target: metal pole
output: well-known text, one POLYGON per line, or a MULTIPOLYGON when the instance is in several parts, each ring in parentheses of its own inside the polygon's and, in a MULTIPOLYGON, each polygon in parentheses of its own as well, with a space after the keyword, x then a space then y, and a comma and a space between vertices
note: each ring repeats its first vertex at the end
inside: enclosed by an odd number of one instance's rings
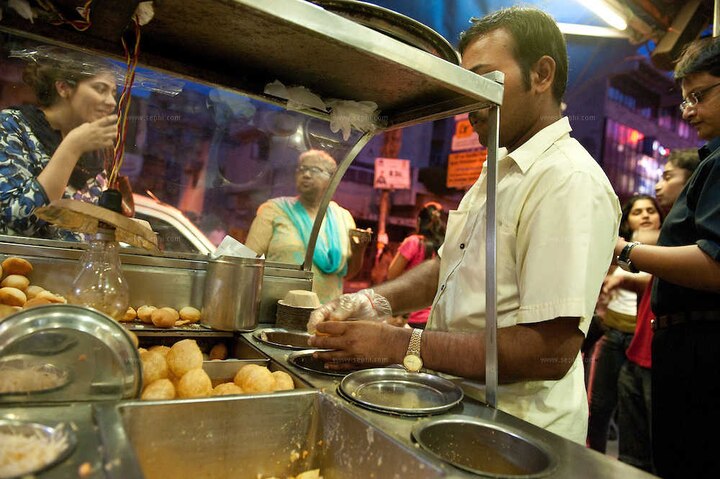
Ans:
POLYGON ((715 0, 714 4, 713 25, 713 37, 715 38, 720 35, 720 0, 715 0))
POLYGON ((373 138, 376 133, 375 130, 364 134, 339 163, 337 168, 324 194, 317 212, 308 243, 305 259, 303 265, 303 270, 310 271, 312 267, 314 251, 321 224, 323 220, 328 206, 341 180, 349 166, 366 144, 373 138))
POLYGON ((497 162, 499 135, 500 109, 498 105, 493 105, 489 110, 489 122, 488 153, 486 161, 487 169, 486 232, 486 319, 485 336, 486 362, 485 369, 486 403, 493 408, 497 408, 498 371, 497 346, 497 286, 496 263, 496 205, 497 183, 497 162))

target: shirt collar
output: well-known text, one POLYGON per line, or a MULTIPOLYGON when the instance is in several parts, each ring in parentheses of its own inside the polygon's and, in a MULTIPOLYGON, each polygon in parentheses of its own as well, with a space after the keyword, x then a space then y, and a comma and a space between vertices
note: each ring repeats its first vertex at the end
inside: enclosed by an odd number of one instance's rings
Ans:
POLYGON ((539 157, 559 139, 572 131, 567 117, 563 117, 555 122, 547 126, 538 132, 522 145, 514 151, 508 155, 516 163, 524 174, 539 157))
POLYGON ((716 137, 698 150, 699 156, 701 161, 708 157, 714 152, 720 148, 720 137, 716 137))

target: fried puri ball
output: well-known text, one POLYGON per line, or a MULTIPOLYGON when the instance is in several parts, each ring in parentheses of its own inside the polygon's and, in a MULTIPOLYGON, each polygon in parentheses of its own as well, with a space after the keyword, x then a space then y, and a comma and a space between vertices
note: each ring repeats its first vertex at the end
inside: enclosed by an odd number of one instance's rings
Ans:
POLYGON ((294 383, 290 375, 283 371, 273 371, 272 375, 275 381, 274 391, 287 390, 292 390, 295 388, 294 383))
POLYGON ((175 323, 179 318, 179 314, 175 309, 167 307, 163 307, 155 310, 151 313, 151 320, 153 324, 158 327, 166 328, 173 327, 175 323))
POLYGON ((127 330, 126 331, 129 335, 132 342, 135 348, 138 348, 139 346, 139 339, 136 334, 133 331, 127 330))
POLYGON ((157 309, 156 307, 147 305, 142 305, 137 310, 137 317, 144 323, 148 323, 148 324, 152 323, 151 316, 152 312, 157 309))
POLYGON ((8 316, 16 311, 15 307, 10 306, 2 304, 0 304, 0 320, 1 320, 7 316, 8 316))
POLYGON ((156 352, 160 354, 165 358, 170 350, 170 347, 162 345, 155 345, 151 347, 147 350, 156 352))
POLYGON ((33 270, 32 264, 28 261, 22 258, 16 257, 10 257, 1 262, 2 270, 5 275, 19 275, 26 276, 30 274, 33 270))
POLYGON ((120 321, 126 322, 128 321, 132 321, 137 317, 137 313, 135 309, 131 307, 128 307, 123 317, 120 321))
POLYGON ((144 385, 149 385, 159 379, 167 379, 169 370, 168 365, 164 357, 160 353, 152 351, 140 352, 140 358, 142 363, 143 381, 144 385))
POLYGON ((36 293, 35 298, 44 298, 48 300, 53 303, 67 303, 67 300, 63 297, 46 290, 36 293))
POLYGON ((2 287, 0 290, 0 303, 11 306, 18 306, 22 307, 26 302, 27 298, 24 292, 16 288, 12 287, 2 287))
POLYGON ((247 393, 255 393, 272 392, 275 387, 275 379, 270 371, 265 367, 251 364, 245 366, 239 370, 234 379, 234 383, 239 386, 247 393))
POLYGON ((232 395, 243 394, 244 392, 241 387, 232 382, 228 382, 217 385, 211 392, 211 396, 219 396, 232 395))
POLYGON ((205 371, 201 368, 197 368, 189 371, 181 377, 177 385, 177 389, 178 397, 183 398, 191 398, 206 397, 210 396, 213 388, 209 377, 205 371))
POLYGON ((142 392, 141 399, 146 400, 165 400, 174 399, 176 396, 176 389, 172 382, 168 379, 159 379, 147 385, 142 392))
POLYGON ((35 285, 30 285, 26 288, 25 292, 28 299, 30 299, 34 298, 40 293, 44 291, 45 291, 45 289, 39 286, 35 285))
POLYGON ((29 286, 30 282, 28 278, 24 276, 16 274, 12 274, 5 277, 0 283, 0 287, 11 287, 16 288, 24 292, 29 286))
POLYGON ((171 371, 176 377, 181 378, 188 372, 193 369, 202 368, 203 356, 195 340, 190 339, 186 339, 177 342, 172 346, 167 354, 166 360, 171 371))
POLYGON ((28 300, 23 306, 24 309, 47 304, 52 304, 52 302, 46 298, 40 298, 34 297, 36 298, 28 299, 28 300))
POLYGON ((179 312, 179 316, 181 320, 188 321, 191 323, 194 323, 200 320, 201 316, 201 312, 197 309, 193 307, 187 306, 182 308, 179 312))
POLYGON ((228 350, 227 346, 223 343, 219 343, 214 345, 211 349, 209 353, 209 360, 223 360, 227 358, 228 354, 228 350))

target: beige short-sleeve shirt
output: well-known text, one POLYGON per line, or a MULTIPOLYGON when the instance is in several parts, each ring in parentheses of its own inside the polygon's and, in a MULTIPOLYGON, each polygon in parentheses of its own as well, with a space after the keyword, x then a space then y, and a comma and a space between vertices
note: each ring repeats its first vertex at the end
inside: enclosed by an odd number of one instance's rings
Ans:
MULTIPOLYGON (((497 212, 497 279, 499 328, 550 320, 560 317, 578 317, 583 335, 587 332, 601 284, 609 266, 617 236, 620 211, 618 200, 604 172, 580 144, 569 135, 571 129, 567 118, 562 118, 539 132, 509 156, 504 148, 500 150, 498 165, 497 212)), ((445 242, 440 251, 441 261, 438 291, 434 301, 428 329, 451 331, 476 331, 485 328, 485 263, 486 169, 465 196, 457 210, 450 212, 445 242)), ((498 405, 500 409, 579 443, 585 443, 588 410, 581 359, 579 353, 568 373, 560 381, 528 381, 499 386, 498 405)))

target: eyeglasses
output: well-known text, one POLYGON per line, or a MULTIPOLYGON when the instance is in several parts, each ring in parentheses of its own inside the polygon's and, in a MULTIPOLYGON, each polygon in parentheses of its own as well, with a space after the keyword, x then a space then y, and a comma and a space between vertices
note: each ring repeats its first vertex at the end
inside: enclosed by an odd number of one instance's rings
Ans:
POLYGON ((296 173, 301 175, 307 173, 308 173, 312 176, 327 176, 327 177, 331 176, 331 173, 319 167, 315 166, 309 166, 301 165, 296 168, 296 173))
POLYGON ((684 113, 686 109, 690 107, 694 107, 703 100, 704 95, 712 89, 720 85, 720 82, 700 90, 689 93, 688 97, 679 105, 680 110, 684 113))

